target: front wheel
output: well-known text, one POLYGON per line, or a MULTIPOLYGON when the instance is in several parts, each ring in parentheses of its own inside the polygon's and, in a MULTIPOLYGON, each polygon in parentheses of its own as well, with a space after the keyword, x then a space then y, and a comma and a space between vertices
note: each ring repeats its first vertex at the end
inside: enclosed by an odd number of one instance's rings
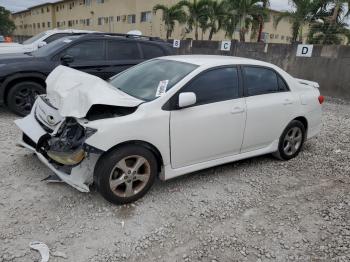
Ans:
POLYGON ((29 81, 25 81, 16 84, 12 86, 8 93, 7 98, 7 105, 9 109, 18 115, 22 116, 26 116, 30 113, 35 101, 37 95, 45 93, 45 88, 40 84, 35 82, 29 81))
POLYGON ((128 145, 117 149, 113 150, 99 160, 96 166, 94 175, 98 190, 105 199, 115 204, 125 204, 133 202, 144 196, 153 184, 158 172, 157 161, 153 153, 146 148, 135 145, 128 145))
POLYGON ((274 156, 282 160, 289 160, 296 157, 300 152, 302 148, 304 141, 305 141, 306 133, 305 127, 301 122, 297 120, 292 120, 288 125, 282 134, 279 141, 278 151, 274 153, 274 156))

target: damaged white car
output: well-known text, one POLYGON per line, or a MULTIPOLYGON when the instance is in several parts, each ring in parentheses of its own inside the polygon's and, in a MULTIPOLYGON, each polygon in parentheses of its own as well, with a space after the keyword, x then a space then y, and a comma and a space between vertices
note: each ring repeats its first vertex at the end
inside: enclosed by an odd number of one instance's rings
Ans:
POLYGON ((101 194, 108 200, 117 204, 129 203, 140 198, 149 190, 157 176, 165 180, 198 170, 254 156, 271 153, 283 160, 288 160, 298 155, 305 140, 318 134, 320 130, 323 98, 319 92, 317 83, 294 78, 276 66, 263 62, 241 58, 214 56, 175 56, 154 59, 136 66, 118 75, 106 82, 94 76, 62 66, 57 67, 47 78, 47 94, 38 97, 30 115, 15 122, 23 132, 23 137, 19 144, 35 152, 39 159, 55 173, 54 179, 63 181, 83 192, 89 192, 89 186, 95 183, 101 194))

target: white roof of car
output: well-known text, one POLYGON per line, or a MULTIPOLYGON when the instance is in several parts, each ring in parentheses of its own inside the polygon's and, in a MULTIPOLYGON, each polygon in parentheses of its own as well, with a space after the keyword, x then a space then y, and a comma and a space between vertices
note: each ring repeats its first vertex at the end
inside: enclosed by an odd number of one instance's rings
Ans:
POLYGON ((50 34, 55 33, 95 33, 99 31, 82 30, 74 29, 60 29, 54 28, 56 29, 49 30, 44 33, 50 34))
POLYGON ((194 64, 200 66, 212 66, 234 64, 243 64, 258 65, 263 66, 274 67, 274 65, 269 63, 257 60, 239 57, 229 56, 207 55, 179 55, 175 56, 170 56, 162 57, 162 59, 172 60, 182 62, 194 64))

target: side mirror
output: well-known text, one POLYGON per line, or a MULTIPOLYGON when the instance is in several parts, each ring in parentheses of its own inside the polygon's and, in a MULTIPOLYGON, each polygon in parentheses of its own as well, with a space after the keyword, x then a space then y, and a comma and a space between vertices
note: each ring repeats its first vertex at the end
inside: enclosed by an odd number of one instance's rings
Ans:
POLYGON ((47 43, 43 41, 43 42, 38 43, 38 48, 40 48, 46 45, 47 45, 47 43))
POLYGON ((65 55, 63 56, 62 56, 60 60, 62 61, 60 62, 64 65, 67 65, 73 62, 74 62, 74 57, 69 55, 65 55))
POLYGON ((184 108, 195 104, 197 100, 196 98, 196 94, 192 92, 184 92, 179 94, 178 105, 180 108, 184 108))

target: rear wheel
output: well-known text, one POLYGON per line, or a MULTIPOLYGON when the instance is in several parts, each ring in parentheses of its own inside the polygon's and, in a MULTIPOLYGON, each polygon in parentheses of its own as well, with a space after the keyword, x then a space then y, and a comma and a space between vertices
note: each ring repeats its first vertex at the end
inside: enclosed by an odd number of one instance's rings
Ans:
POLYGON ((34 104, 37 95, 45 93, 45 88, 41 84, 31 81, 25 81, 15 84, 9 91, 7 97, 7 104, 10 110, 17 114, 21 116, 25 116, 29 114, 34 104))
POLYGON ((300 152, 302 148, 303 144, 305 140, 306 132, 304 125, 299 121, 295 120, 292 120, 286 128, 282 134, 279 141, 278 151, 274 153, 274 156, 282 160, 289 160, 297 156, 300 152))
POLYGON ((99 160, 96 166, 94 175, 98 190, 105 199, 115 204, 124 204, 136 201, 137 200, 146 194, 153 184, 157 174, 157 161, 153 153, 147 149, 136 145, 128 145, 110 152, 99 160))

